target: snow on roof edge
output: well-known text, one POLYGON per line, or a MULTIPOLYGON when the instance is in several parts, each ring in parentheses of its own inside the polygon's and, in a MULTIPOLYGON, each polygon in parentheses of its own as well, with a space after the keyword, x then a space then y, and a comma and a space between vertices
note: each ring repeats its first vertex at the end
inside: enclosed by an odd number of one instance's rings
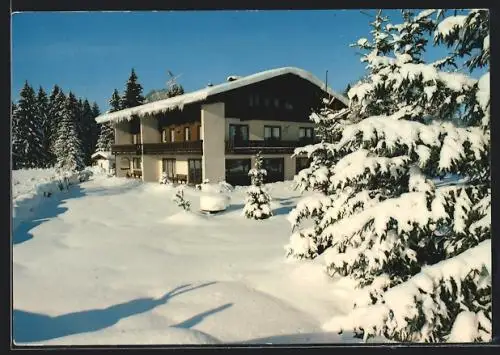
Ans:
POLYGON ((113 154, 109 151, 98 151, 100 152, 96 152, 91 155, 91 159, 92 159, 98 156, 102 156, 106 158, 106 159, 110 159, 114 158, 113 154))
MULTIPOLYGON (((282 75, 289 74, 293 74, 307 80, 322 89, 325 90, 325 83, 306 70, 295 67, 283 67, 260 72, 240 78, 237 80, 226 82, 213 86, 200 89, 192 92, 177 96, 118 111, 110 113, 106 113, 95 118, 97 123, 103 123, 111 121, 120 121, 124 119, 130 120, 133 115, 144 117, 145 115, 163 112, 177 108, 181 109, 187 104, 204 100, 210 96, 248 85, 282 75)), ((348 105, 348 99, 337 93, 328 86, 325 91, 346 105, 348 105)))

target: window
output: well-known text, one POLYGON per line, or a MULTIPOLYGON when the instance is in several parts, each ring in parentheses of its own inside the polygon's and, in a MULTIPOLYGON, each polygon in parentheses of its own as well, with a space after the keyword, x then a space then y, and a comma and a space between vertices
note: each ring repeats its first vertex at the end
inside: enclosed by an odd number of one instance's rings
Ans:
POLYGON ((133 134, 132 137, 132 143, 135 144, 141 144, 141 135, 139 134, 133 134))
POLYGON ((277 108, 279 108, 279 100, 280 99, 276 98, 274 100, 274 106, 277 108))
POLYGON ((120 169, 123 170, 129 170, 130 168, 130 159, 124 157, 120 159, 120 169))
POLYGON ((245 142, 249 140, 248 131, 249 130, 248 125, 242 125, 230 124, 229 127, 229 137, 230 141, 235 142, 245 142))
POLYGON ((171 128, 170 131, 170 142, 175 142, 175 129, 171 128))
POLYGON ((225 163, 226 175, 226 182, 234 186, 246 186, 250 184, 250 178, 248 175, 248 173, 251 168, 251 159, 226 159, 225 163))
POLYGON ((266 158, 262 160, 264 169, 266 169, 267 173, 265 180, 267 183, 279 181, 284 181, 284 158, 266 158))
POLYGON ((135 170, 140 170, 142 169, 141 164, 141 158, 133 158, 132 163, 134 171, 135 170))
POLYGON ((258 106, 259 104, 259 96, 257 93, 255 96, 254 102, 255 106, 258 106))
POLYGON ((269 98, 265 98, 264 101, 265 106, 268 107, 269 107, 270 103, 270 99, 269 98))
POLYGON ((253 95, 249 95, 249 106, 252 107, 253 107, 254 102, 253 99, 253 95))
POLYGON ((299 139, 312 139, 313 137, 313 128, 311 127, 300 127, 299 130, 299 139))
POLYGON ((201 140, 201 125, 198 125, 197 128, 197 140, 201 140))
POLYGON ((300 171, 309 167, 311 162, 309 158, 305 157, 297 157, 296 160, 296 173, 297 175, 300 171))
POLYGON ((162 130, 161 135, 161 139, 162 143, 168 142, 167 141, 167 130, 163 129, 165 130, 162 130))
POLYGON ((162 162, 162 172, 166 174, 168 178, 173 180, 175 178, 176 166, 176 160, 174 159, 163 159, 162 162))
POLYGON ((190 141, 191 139, 191 132, 190 127, 185 127, 184 130, 184 140, 186 141, 190 141))
POLYGON ((292 104, 288 103, 290 102, 285 102, 284 107, 285 105, 285 109, 290 110, 294 109, 293 108, 292 104))
POLYGON ((279 126, 264 126, 264 139, 267 140, 281 140, 281 127, 279 126))

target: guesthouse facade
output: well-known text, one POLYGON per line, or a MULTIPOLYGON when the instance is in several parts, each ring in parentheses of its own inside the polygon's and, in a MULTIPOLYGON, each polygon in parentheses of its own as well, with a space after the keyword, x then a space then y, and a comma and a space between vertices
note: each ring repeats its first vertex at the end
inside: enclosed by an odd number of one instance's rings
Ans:
POLYGON ((314 125, 309 120, 311 111, 320 107, 324 98, 331 98, 333 107, 341 108, 347 106, 347 99, 335 92, 307 71, 292 66, 266 71, 243 77, 228 77, 224 83, 174 97, 111 113, 107 113, 95 118, 98 123, 113 122, 115 130, 115 143, 112 147, 117 177, 134 176, 147 181, 158 181, 164 172, 171 181, 197 184, 208 178, 211 182, 225 181, 234 185, 247 185, 250 181, 247 173, 253 165, 253 156, 260 151, 263 156, 265 168, 268 172, 267 182, 289 180, 309 163, 307 157, 292 157, 294 148, 315 142, 314 125))

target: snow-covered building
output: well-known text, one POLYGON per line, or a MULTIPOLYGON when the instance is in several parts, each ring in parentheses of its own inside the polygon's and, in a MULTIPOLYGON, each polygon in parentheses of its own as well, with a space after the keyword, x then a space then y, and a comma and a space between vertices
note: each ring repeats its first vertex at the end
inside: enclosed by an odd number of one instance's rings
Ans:
POLYGON ((115 160, 116 160, 115 156, 111 152, 107 152, 99 151, 91 155, 92 163, 94 166, 98 166, 102 168, 107 172, 109 172, 115 169, 115 160))
POLYGON ((347 105, 347 99, 335 92, 323 82, 305 70, 293 67, 284 67, 241 77, 232 76, 230 80, 192 92, 139 106, 101 115, 96 118, 97 123, 115 122, 115 145, 111 148, 116 162, 116 176, 140 175, 144 181, 158 181, 164 171, 170 179, 195 184, 207 179, 213 182, 226 181, 232 184, 243 185, 249 184, 248 172, 253 164, 253 156, 260 151, 264 159, 264 167, 268 172, 266 182, 289 180, 309 162, 303 157, 291 158, 295 148, 314 141, 313 123, 309 121, 310 110, 321 107, 323 98, 332 97, 334 106, 340 108, 347 105))

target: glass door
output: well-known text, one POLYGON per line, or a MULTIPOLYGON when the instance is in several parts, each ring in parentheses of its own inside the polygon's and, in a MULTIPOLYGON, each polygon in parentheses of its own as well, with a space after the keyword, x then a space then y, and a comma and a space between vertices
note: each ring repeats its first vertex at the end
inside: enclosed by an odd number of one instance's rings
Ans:
POLYGON ((162 168, 163 172, 167 174, 168 179, 172 180, 175 178, 175 174, 176 168, 175 169, 176 161, 175 159, 163 159, 162 162, 162 168))
POLYGON ((188 171, 189 175, 188 182, 191 184, 200 184, 202 181, 202 160, 200 159, 189 159, 188 162, 188 171))

